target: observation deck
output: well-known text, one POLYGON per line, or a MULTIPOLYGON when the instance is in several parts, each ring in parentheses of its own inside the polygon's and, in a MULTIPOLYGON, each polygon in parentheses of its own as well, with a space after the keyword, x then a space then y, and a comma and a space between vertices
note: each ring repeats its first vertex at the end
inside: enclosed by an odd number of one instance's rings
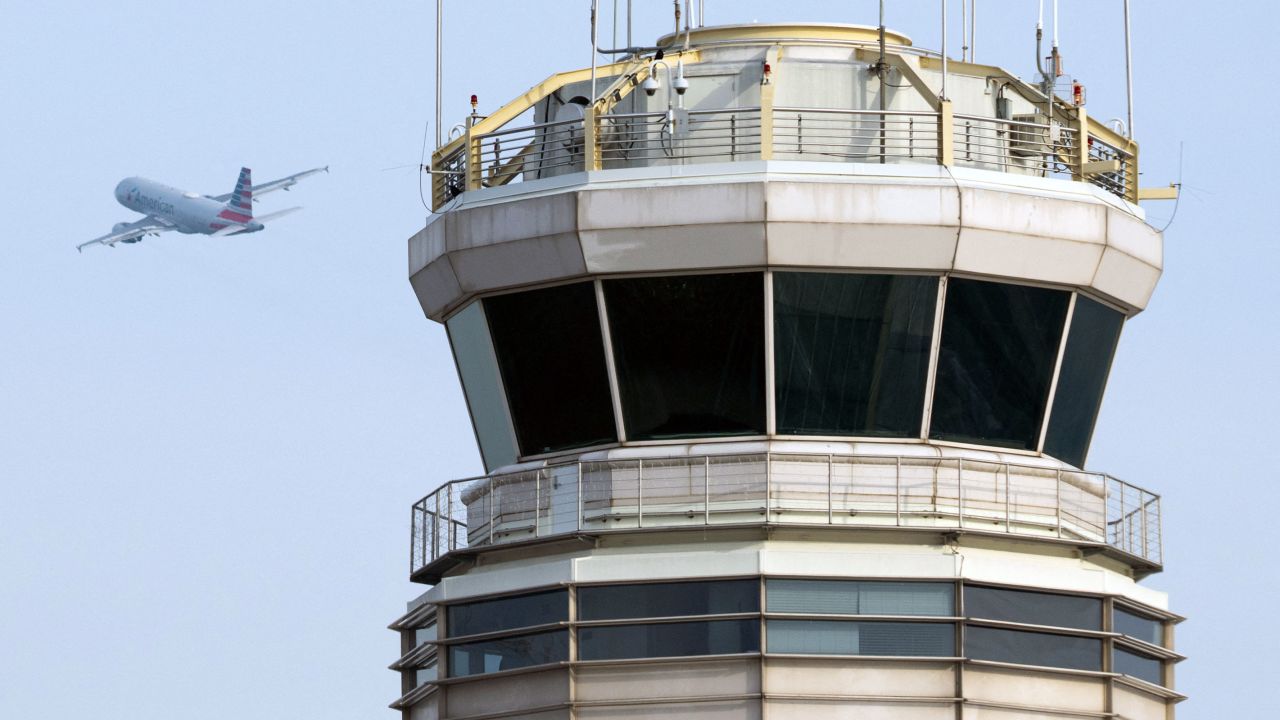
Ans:
POLYGON ((939 165, 974 168, 1024 176, 1085 182, 1132 204, 1138 201, 1138 151, 1136 143, 1088 116, 1084 108, 1048 98, 1038 88, 997 67, 950 60, 944 80, 941 56, 912 47, 908 37, 890 32, 881 58, 876 28, 842 25, 798 24, 701 28, 689 33, 689 49, 681 50, 682 37, 663 37, 667 65, 683 64, 690 90, 670 102, 666 86, 648 98, 638 91, 654 72, 651 58, 637 58, 595 69, 597 100, 591 103, 590 68, 554 75, 488 116, 473 115, 454 131, 461 134, 432 155, 434 211, 440 212, 463 193, 585 172, 757 161, 939 165))
POLYGON ((413 505, 412 578, 437 583, 443 573, 470 555, 502 545, 645 530, 672 531, 720 527, 760 527, 781 526, 949 531, 1055 541, 1113 555, 1142 575, 1159 571, 1162 559, 1160 497, 1109 475, 1038 464, 924 454, 882 455, 839 453, 819 454, 803 447, 800 452, 781 450, 625 458, 585 459, 449 482, 413 505))

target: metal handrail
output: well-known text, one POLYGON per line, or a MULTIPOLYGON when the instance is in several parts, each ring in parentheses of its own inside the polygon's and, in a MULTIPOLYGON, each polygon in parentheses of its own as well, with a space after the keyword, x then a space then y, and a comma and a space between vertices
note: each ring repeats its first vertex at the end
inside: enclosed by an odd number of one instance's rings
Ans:
POLYGON ((892 527, 969 530, 1106 545, 1159 566, 1162 560, 1159 496, 1105 474, 976 459, 893 455, 847 455, 766 452, 572 462, 449 482, 413 505, 410 561, 412 574, 456 550, 581 533, 752 524, 858 527, 892 527))
MULTIPOLYGON (((769 142, 772 158, 852 162, 938 162, 947 143, 956 164, 1012 173, 1082 179, 1124 199, 1136 198, 1136 155, 1089 132, 1088 161, 1115 161, 1118 170, 1085 174, 1076 128, 1054 122, 1042 123, 955 114, 950 138, 940 137, 941 113, 926 111, 845 110, 826 108, 774 107, 769 142)), ((490 187, 587 169, 592 152, 587 145, 594 138, 601 163, 598 169, 759 159, 766 141, 760 107, 689 111, 688 130, 678 137, 670 131, 670 120, 666 112, 610 113, 593 118, 595 133, 586 132, 585 120, 557 121, 503 129, 471 136, 471 154, 463 146, 439 158, 434 184, 439 204, 467 190, 469 178, 477 187, 490 187), (478 164, 478 173, 467 173, 468 160, 478 164)))
MULTIPOLYGON (((1089 117, 1082 108, 1056 105, 1046 123, 971 115, 953 115, 948 101, 930 111, 780 107, 688 110, 688 126, 678 138, 671 130, 671 116, 666 112, 616 112, 616 100, 602 100, 586 109, 582 120, 547 122, 508 128, 540 99, 578 77, 576 73, 565 73, 550 79, 514 103, 471 125, 465 136, 437 150, 432 160, 434 210, 463 192, 578 171, 764 159, 786 159, 843 162, 926 162, 963 165, 1012 173, 1061 177, 1089 183, 1131 202, 1137 202, 1137 145, 1089 117)), ((619 89, 630 89, 645 70, 634 64, 613 66, 621 72, 619 89)))

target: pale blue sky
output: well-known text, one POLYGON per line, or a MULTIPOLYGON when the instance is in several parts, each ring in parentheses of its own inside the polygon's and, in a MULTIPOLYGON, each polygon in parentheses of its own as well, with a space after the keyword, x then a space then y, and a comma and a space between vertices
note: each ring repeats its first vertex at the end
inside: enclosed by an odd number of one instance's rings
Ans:
MULTIPOLYGON (((0 718, 392 719, 398 639, 383 628, 421 588, 406 582, 409 507, 438 483, 481 470, 442 329, 423 318, 407 281, 405 241, 425 219, 413 169, 382 170, 417 163, 424 122, 432 113, 432 2, 129 2, 14 3, 0 26, 4 248, 0 260, 0 718), (133 216, 111 197, 116 181, 133 173, 210 194, 230 191, 242 163, 263 180, 325 163, 334 171, 264 201, 262 209, 307 206, 258 235, 216 239, 171 235, 133 246, 74 253, 74 246, 133 216)), ((1272 2, 1135 1, 1138 121, 1146 185, 1176 180, 1179 144, 1185 142, 1185 198, 1166 240, 1166 274, 1150 308, 1126 327, 1089 465, 1165 495, 1166 572, 1148 583, 1172 593, 1172 608, 1192 618, 1178 632, 1184 720, 1277 717, 1268 658, 1280 640, 1272 615, 1279 586, 1271 543, 1277 472, 1269 448, 1277 390, 1277 245, 1272 207, 1275 102, 1263 56, 1280 16, 1272 2)), ((589 63, 588 1, 449 0, 447 121, 459 120, 473 91, 490 110, 552 72, 589 63)), ((1061 34, 1067 69, 1088 83, 1092 116, 1124 115, 1119 0, 1066 0, 1061 34)), ((1031 75, 1034 1, 982 0, 978 59, 1031 75)), ((708 0, 711 22, 809 20, 875 23, 875 2, 708 0)), ((938 3, 890 1, 890 25, 936 48, 938 3)), ((637 0, 637 41, 650 41, 669 26, 668 0, 637 0)), ((1172 207, 1161 203, 1150 214, 1163 223, 1172 207)))

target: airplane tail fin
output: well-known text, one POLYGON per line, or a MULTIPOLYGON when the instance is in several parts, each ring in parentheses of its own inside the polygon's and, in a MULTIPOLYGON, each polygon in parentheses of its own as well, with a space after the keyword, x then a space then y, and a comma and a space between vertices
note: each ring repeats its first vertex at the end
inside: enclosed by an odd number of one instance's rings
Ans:
POLYGON ((252 181, 250 168, 242 167, 238 180, 228 205, 228 209, 237 214, 244 216, 241 222, 252 220, 253 216, 252 199, 252 181))

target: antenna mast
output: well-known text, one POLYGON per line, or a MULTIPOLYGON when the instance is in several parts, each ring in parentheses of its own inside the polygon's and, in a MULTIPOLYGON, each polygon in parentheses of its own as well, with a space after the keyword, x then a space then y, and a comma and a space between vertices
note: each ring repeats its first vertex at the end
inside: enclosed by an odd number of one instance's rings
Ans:
POLYGON ((1134 106, 1132 60, 1130 9, 1130 0, 1125 0, 1123 5, 1124 11, 1125 53, 1127 104, 1127 124, 1126 129, 1130 138, 1135 137, 1134 124, 1134 106))
POLYGON ((435 69, 436 73, 435 84, 435 125, 436 147, 439 148, 443 144, 442 127, 442 34, 443 0, 437 0, 436 17, 436 48, 435 69))

